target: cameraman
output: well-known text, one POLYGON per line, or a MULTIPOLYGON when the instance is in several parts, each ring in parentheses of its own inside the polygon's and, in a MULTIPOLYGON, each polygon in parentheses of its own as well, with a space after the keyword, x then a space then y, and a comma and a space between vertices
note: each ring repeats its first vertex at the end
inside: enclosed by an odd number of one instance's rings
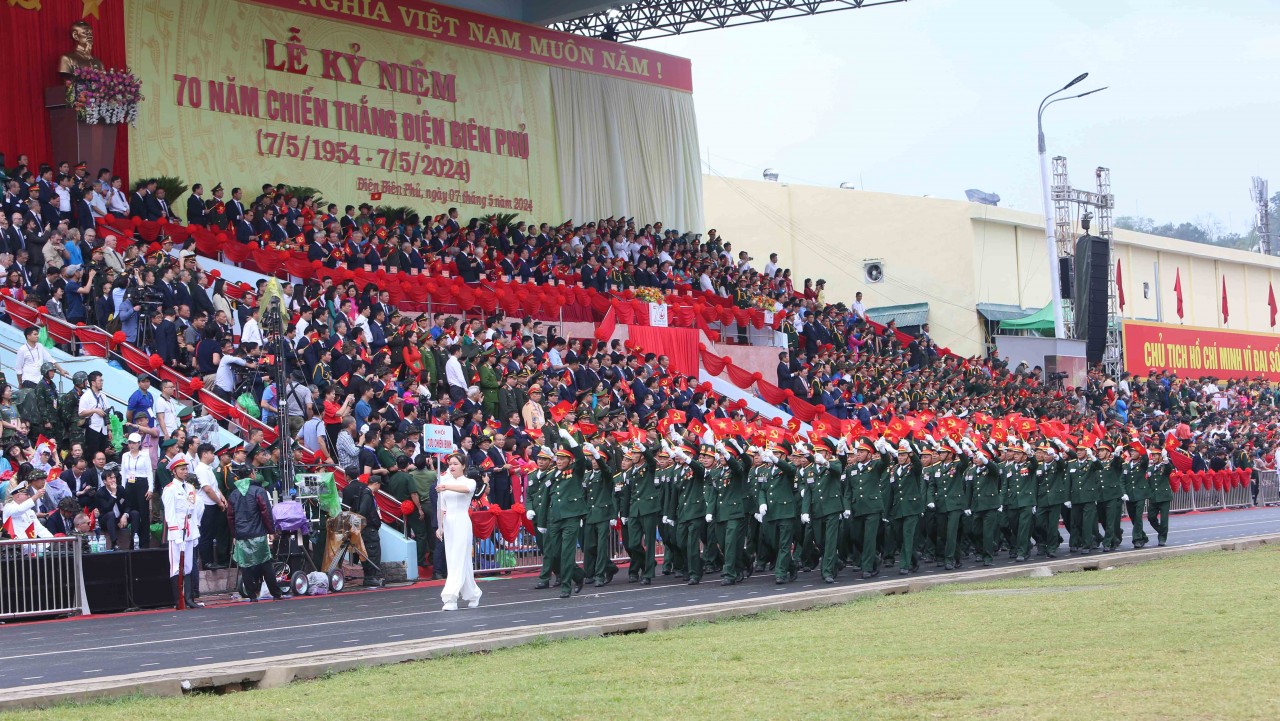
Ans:
POLYGON ((225 400, 231 403, 235 403, 235 391, 238 385, 237 368, 258 369, 257 359, 260 351, 256 343, 244 343, 232 353, 224 353, 219 361, 216 372, 214 385, 216 393, 225 400))

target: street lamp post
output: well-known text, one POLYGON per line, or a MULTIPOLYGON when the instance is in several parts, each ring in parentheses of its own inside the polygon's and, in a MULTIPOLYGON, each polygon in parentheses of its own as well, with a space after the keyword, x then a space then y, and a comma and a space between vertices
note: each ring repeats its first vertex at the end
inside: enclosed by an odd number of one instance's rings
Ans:
POLYGON ((1045 97, 1040 104, 1037 115, 1038 149, 1045 219, 1046 239, 1046 250, 1050 272, 1050 295, 1054 321, 1054 338, 1066 338, 1060 290, 1061 284, 1055 235, 1055 225, 1049 181, 1049 173, 1042 122, 1043 113, 1052 97, 1070 88, 1087 78, 1088 73, 1083 73, 1061 88, 1045 97))

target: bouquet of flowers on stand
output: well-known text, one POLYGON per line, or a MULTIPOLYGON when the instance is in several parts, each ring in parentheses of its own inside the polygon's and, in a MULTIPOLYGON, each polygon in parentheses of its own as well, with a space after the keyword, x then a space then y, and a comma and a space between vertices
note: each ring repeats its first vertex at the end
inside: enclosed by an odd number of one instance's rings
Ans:
POLYGON ((660 289, 648 286, 643 286, 635 289, 634 296, 640 300, 649 303, 654 303, 665 304, 666 300, 665 296, 660 289))
POLYGON ((78 119, 87 124, 117 124, 127 122, 132 126, 136 124, 139 103, 145 98, 140 92, 141 81, 128 70, 98 68, 87 66, 76 66, 67 82, 67 100, 76 111, 78 119))

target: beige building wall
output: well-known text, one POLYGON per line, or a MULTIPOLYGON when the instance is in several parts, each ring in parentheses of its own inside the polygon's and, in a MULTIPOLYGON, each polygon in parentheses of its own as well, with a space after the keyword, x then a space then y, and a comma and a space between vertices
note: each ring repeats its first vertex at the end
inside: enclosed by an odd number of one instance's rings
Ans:
MULTIPOLYGON (((748 250, 756 270, 764 268, 770 252, 778 252, 781 267, 791 268, 797 289, 808 278, 827 280, 827 302, 849 301, 861 290, 868 307, 928 302, 932 334, 940 344, 964 355, 980 353, 984 341, 976 304, 997 303, 1038 310, 1048 302, 1050 277, 1041 215, 953 200, 704 176, 704 210, 707 222, 738 250, 748 250), (864 281, 863 265, 868 259, 884 262, 885 281, 873 285, 864 281)), ((1174 278, 1181 276, 1185 325, 1272 333, 1267 302, 1268 283, 1280 289, 1280 258, 1116 229, 1114 259, 1120 261, 1126 301, 1125 318, 1177 323, 1174 278), (1226 281, 1230 313, 1228 325, 1220 317, 1222 280, 1226 281)))

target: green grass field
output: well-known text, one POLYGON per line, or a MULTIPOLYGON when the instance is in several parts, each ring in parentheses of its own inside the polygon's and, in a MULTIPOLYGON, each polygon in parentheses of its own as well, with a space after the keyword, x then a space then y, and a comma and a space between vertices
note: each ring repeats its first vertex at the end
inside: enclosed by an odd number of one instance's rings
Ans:
POLYGON ((1117 569, 977 585, 946 586, 917 594, 867 599, 839 607, 694 625, 663 633, 547 643, 494 652, 350 672, 274 690, 174 699, 132 699, 0 716, 4 720, 23 719, 119 721, 248 721, 252 719, 579 718, 679 719, 842 718, 873 719, 1280 719, 1280 623, 1276 621, 1280 547, 1242 552, 1201 554, 1117 569))

